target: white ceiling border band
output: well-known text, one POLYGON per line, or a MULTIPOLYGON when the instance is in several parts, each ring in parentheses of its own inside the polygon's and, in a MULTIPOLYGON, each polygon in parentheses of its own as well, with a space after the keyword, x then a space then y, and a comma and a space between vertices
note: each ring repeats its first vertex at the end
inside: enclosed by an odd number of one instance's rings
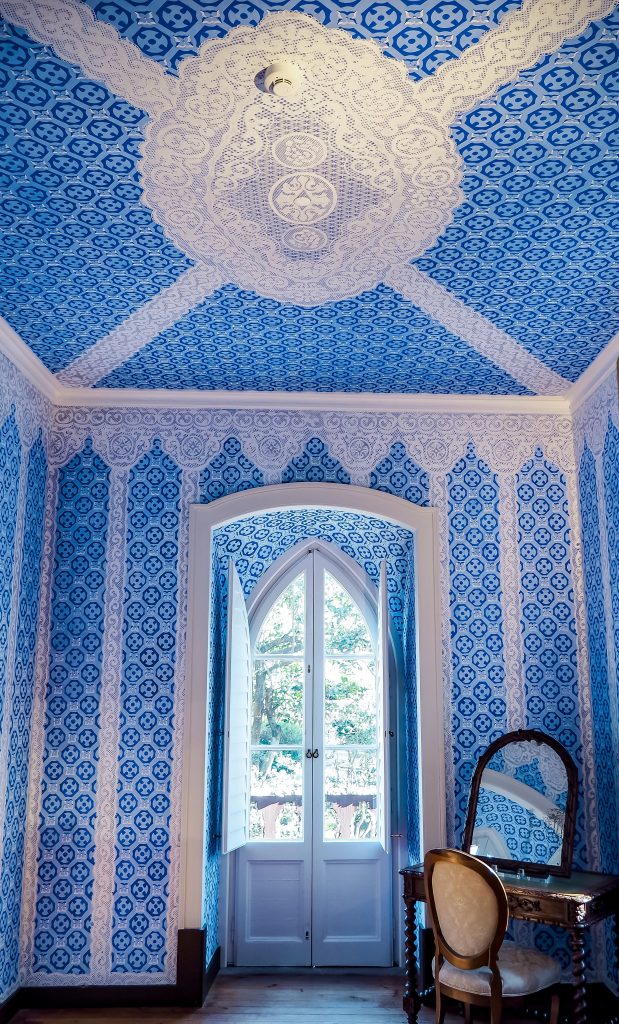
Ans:
POLYGON ((487 359, 499 367, 534 394, 547 395, 561 395, 570 387, 570 382, 556 373, 534 356, 529 353, 513 338, 495 326, 486 318, 468 306, 439 284, 413 266, 393 270, 387 277, 385 283, 417 306, 424 312, 487 359))
POLYGON ((150 114, 173 105, 177 81, 153 60, 143 55, 140 49, 131 41, 122 39, 116 29, 105 22, 97 20, 88 5, 80 0, 0 0, 0 15, 7 21, 26 30, 31 39, 52 48, 59 57, 71 64, 78 64, 89 77, 105 84, 112 92, 150 114))
POLYGON ((185 315, 201 303, 224 283, 219 273, 213 268, 202 265, 184 271, 177 280, 131 314, 115 329, 81 354, 70 364, 57 374, 59 384, 80 387, 91 387, 123 363, 167 329, 172 327, 185 315))

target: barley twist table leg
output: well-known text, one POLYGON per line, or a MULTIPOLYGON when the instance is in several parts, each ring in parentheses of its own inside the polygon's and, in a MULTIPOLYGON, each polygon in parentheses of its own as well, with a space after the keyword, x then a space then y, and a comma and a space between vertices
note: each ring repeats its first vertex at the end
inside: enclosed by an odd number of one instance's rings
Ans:
POLYGON ((572 953, 573 1006, 573 1018, 574 1024, 586 1024, 587 1018, 585 974, 585 946, 583 929, 570 929, 572 953))
POLYGON ((411 899, 406 901, 405 918, 405 958, 406 970, 404 992, 404 1010, 408 1018, 408 1024, 417 1024, 419 1010, 421 1006, 421 1000, 417 988, 417 918, 415 901, 411 899))

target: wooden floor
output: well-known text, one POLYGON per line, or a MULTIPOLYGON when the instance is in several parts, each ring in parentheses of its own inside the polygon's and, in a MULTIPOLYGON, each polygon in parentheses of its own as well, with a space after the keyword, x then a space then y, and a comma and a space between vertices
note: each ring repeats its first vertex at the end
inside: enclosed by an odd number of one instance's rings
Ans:
MULTIPOLYGON (((330 973, 259 975, 225 972, 218 976, 203 1008, 195 1010, 155 1009, 74 1010, 70 1011, 46 1010, 21 1011, 14 1020, 20 1024, 120 1024, 199 1024, 323 1024, 407 1024, 402 1009, 402 977, 393 974, 366 976, 337 975, 330 973)), ((435 1019, 433 1010, 423 1009, 420 1015, 420 1024, 432 1024, 435 1019)), ((462 1024, 463 1017, 447 1015, 446 1024, 462 1024)), ((510 1024, 517 1024, 516 1018, 510 1017, 510 1024)))

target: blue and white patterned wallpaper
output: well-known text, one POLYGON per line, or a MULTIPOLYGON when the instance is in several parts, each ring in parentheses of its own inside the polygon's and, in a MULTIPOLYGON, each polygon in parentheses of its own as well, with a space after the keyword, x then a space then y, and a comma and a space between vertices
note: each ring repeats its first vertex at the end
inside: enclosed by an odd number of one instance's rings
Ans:
MULTIPOLYGON (((574 589, 580 583, 572 567, 574 474, 571 422, 552 417, 385 415, 342 416, 279 412, 161 411, 104 412, 66 409, 58 413, 53 472, 59 495, 55 516, 55 562, 52 566, 53 625, 44 722, 45 744, 41 775, 39 847, 31 852, 39 903, 36 920, 24 922, 24 972, 36 985, 78 977, 100 983, 174 980, 178 885, 178 806, 181 769, 175 709, 183 684, 188 505, 252 487, 296 479, 369 485, 425 505, 436 504, 442 524, 441 583, 443 597, 447 756, 460 786, 450 830, 462 816, 469 765, 495 734, 515 725, 509 698, 517 694, 530 723, 567 739, 582 768, 586 827, 578 856, 592 864, 602 841, 595 810, 599 781, 591 785, 588 758, 595 742, 587 714, 588 689, 575 672, 577 620, 574 589), (90 803, 96 782, 80 766, 97 763, 76 740, 91 727, 100 761, 114 766, 119 786, 111 820, 116 816, 114 848, 97 833, 90 803), (118 731, 106 731, 66 715, 96 712, 102 649, 104 664, 114 665, 118 731), (108 960, 95 972, 89 960, 93 895, 114 902, 106 931, 98 936, 108 960), (104 608, 102 587, 112 548, 125 593, 118 612, 111 597, 104 608), (80 579, 82 551, 60 545, 91 544, 82 526, 94 514, 99 525, 88 581, 80 579), (92 655, 70 634, 72 621, 89 613, 92 655), (76 746, 74 764, 65 768, 59 755, 64 743, 76 746), (514 614, 520 621, 520 646, 507 642, 514 614), (92 588, 92 602, 72 591, 86 584, 92 588), (46 767, 55 760, 59 780, 47 780, 46 767), (82 667, 91 681, 81 693, 82 667), (120 619, 115 633, 109 625, 114 614, 120 619), (143 765, 160 763, 156 775, 143 765), (62 803, 43 801, 58 793, 62 803)), ((249 537, 239 531, 229 541, 248 588, 290 539, 319 528, 300 517, 277 536, 265 518, 249 537)), ((220 787, 217 771, 208 776, 207 874, 209 950, 215 945, 220 787)), ((392 612, 404 644, 413 651, 414 637, 406 634, 414 583, 404 555, 393 553, 399 593, 391 592, 392 612)), ((372 567, 384 543, 328 523, 319 524, 324 534, 372 567)), ((561 946, 549 930, 541 929, 536 942, 562 956, 561 946)), ((222 635, 223 605, 216 603, 215 637, 222 635)), ((217 708, 213 707, 209 729, 217 733, 217 708)), ((409 724, 417 718, 412 697, 408 707, 409 724)), ((213 658, 221 658, 221 646, 214 645, 213 658)))
POLYGON ((459 837, 466 815, 471 778, 478 758, 488 745, 507 730, 506 718, 504 648, 501 602, 500 540, 498 510, 498 490, 496 477, 470 444, 464 458, 458 461, 448 477, 450 568, 450 608, 453 676, 451 699, 455 767, 456 833, 459 837))
POLYGON ((273 10, 292 10, 306 13, 325 25, 341 28, 357 37, 378 40, 388 54, 406 62, 412 77, 417 80, 430 73, 447 60, 456 58, 513 7, 518 6, 520 0, 437 0, 416 0, 412 3, 394 2, 378 3, 374 0, 344 4, 328 0, 239 0, 217 9, 193 0, 178 2, 155 0, 141 4, 142 10, 126 0, 112 3, 86 0, 96 16, 114 26, 122 36, 132 40, 144 54, 174 72, 180 61, 193 54, 206 39, 219 38, 235 27, 257 25, 265 14, 273 10))
POLYGON ((508 848, 510 857, 515 860, 543 863, 550 863, 551 859, 561 848, 561 836, 528 808, 502 794, 486 790, 482 787, 478 801, 478 812, 474 827, 492 829, 499 834, 508 848))
MULTIPOLYGON (((543 451, 537 448, 533 459, 526 463, 517 477, 518 536, 520 556, 521 631, 523 640, 526 687, 526 725, 554 735, 567 749, 582 773, 583 754, 580 734, 575 612, 571 562, 571 545, 566 480, 564 474, 544 457, 543 451)), ((576 863, 584 866, 586 855, 584 812, 581 800, 579 807, 574 854, 576 863)))
MULTIPOLYGON (((593 721, 593 751, 588 755, 594 764, 597 793, 597 816, 599 832, 599 863, 602 870, 619 873, 619 849, 617 832, 619 819, 619 736, 617 731, 619 696, 617 673, 619 646, 619 591, 618 587, 619 513, 619 408, 616 376, 612 371, 576 413, 574 425, 579 481, 580 519, 583 549, 583 577, 586 605, 586 621, 593 721)), ((605 959, 610 985, 616 988, 616 957, 613 930, 609 925, 605 931, 605 959)))
POLYGON ((527 394, 527 389, 384 284, 353 298, 308 309, 274 301, 228 284, 99 382, 97 387, 132 388, 164 387, 175 388, 282 390, 286 391, 393 392, 412 393, 421 391, 476 394, 527 394))
POLYGON ((4 688, 6 699, 11 701, 11 724, 10 735, 1 739, 8 746, 7 785, 1 867, 2 889, 0 919, 0 992, 4 995, 18 982, 20 920, 30 744, 30 731, 33 701, 34 663, 37 635, 43 517, 47 468, 45 451, 40 437, 31 448, 28 458, 25 504, 27 511, 22 543, 23 549, 17 610, 18 616, 12 686, 4 688))
POLYGON ((168 240, 140 200, 141 190, 136 171, 146 114, 89 79, 77 68, 59 59, 51 50, 31 41, 24 32, 0 21, 0 82, 4 97, 0 109, 0 187, 5 196, 0 202, 0 228, 4 257, 0 280, 0 312, 53 372, 60 369, 177 278, 191 263, 168 240))
POLYGON ((40 588, 47 459, 41 428, 45 429, 49 408, 4 357, 0 356, 0 474, 2 488, 2 501, 0 511, 0 709, 0 850, 2 883, 0 887, 0 1004, 4 1001, 19 984, 22 890, 26 833, 28 783, 40 588))
MULTIPOLYGON (((617 218, 612 205, 617 179, 617 36, 619 17, 617 10, 502 87, 490 100, 458 118, 451 131, 464 165, 464 201, 435 245, 415 262, 417 268, 513 337, 523 348, 570 381, 577 379, 617 330, 617 218)), ((138 166, 148 115, 14 27, 0 22, 0 143, 0 238, 5 256, 0 273, 0 313, 53 372, 58 372, 177 280, 193 261, 171 243, 144 204, 138 166)), ((257 296, 228 283, 102 377, 98 384, 111 387, 462 393, 527 395, 526 387, 384 284, 348 300, 305 309, 257 296)), ((222 37, 239 25, 257 25, 268 11, 300 10, 322 23, 379 43, 384 52, 405 62, 413 79, 423 79, 457 57, 521 3, 517 0, 423 0, 341 4, 331 0, 238 0, 218 8, 196 2, 86 0, 98 19, 111 25, 172 77, 204 40, 222 37)))
POLYGON ((112 923, 112 973, 156 973, 164 970, 166 953, 166 917, 169 881, 171 801, 171 781, 173 765, 175 652, 178 600, 178 571, 180 492, 180 469, 157 442, 131 470, 128 485, 128 519, 125 599, 123 630, 123 681, 121 694, 117 834, 115 853, 114 915, 112 923))
POLYGON ((459 119, 452 130, 466 169, 463 185, 466 196, 442 238, 415 264, 520 342, 524 347, 569 380, 575 380, 619 329, 616 265, 619 252, 618 222, 613 200, 619 178, 617 88, 619 11, 592 25, 584 33, 518 76, 517 82, 500 88, 495 97, 459 119))
POLYGON ((91 960, 90 937, 93 921, 92 899, 95 856, 95 806, 100 734, 100 700, 103 635, 105 627, 105 596, 108 520, 109 468, 89 443, 60 471, 59 480, 50 633, 50 652, 46 707, 37 876, 36 919, 33 972, 87 975, 91 960))
MULTIPOLYGON (((584 560, 584 576, 587 611, 588 644, 591 679, 592 701, 595 709, 594 722, 595 762, 598 790, 605 798, 599 802, 599 817, 601 844, 601 870, 616 871, 619 867, 619 844, 617 776, 616 768, 617 738, 613 729, 613 707, 611 697, 612 680, 609 670, 607 644, 607 618, 612 609, 606 609, 603 588, 602 544, 600 534, 599 496, 594 457, 590 449, 586 447, 581 458, 579 477, 580 502, 584 560)), ((611 512, 616 500, 613 496, 619 480, 611 479, 611 512)), ((619 450, 613 465, 612 473, 617 474, 619 467, 619 450)), ((609 541, 613 544, 619 538, 609 532, 609 541)))

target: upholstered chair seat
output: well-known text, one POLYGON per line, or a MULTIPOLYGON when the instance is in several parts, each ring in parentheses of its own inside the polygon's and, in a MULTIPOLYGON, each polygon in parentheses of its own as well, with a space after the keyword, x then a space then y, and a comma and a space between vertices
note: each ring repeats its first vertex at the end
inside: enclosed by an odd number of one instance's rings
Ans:
MULTIPOLYGON (((558 963, 548 956, 535 950, 520 947, 508 942, 501 947, 497 960, 502 982, 502 995, 506 998, 515 998, 533 994, 560 983, 561 969, 558 963)), ((443 985, 462 991, 490 997, 492 973, 489 968, 483 967, 472 970, 462 970, 445 961, 440 969, 440 981, 443 985)))
POLYGON ((550 1024, 557 1024, 559 1012, 558 992, 552 991, 560 980, 560 966, 545 954, 504 942, 509 914, 507 895, 499 876, 480 859, 458 850, 432 850, 425 855, 424 878, 437 955, 434 964, 436 999, 436 1024, 444 1024, 446 1009, 445 996, 465 1003, 465 1024, 471 1024, 473 1005, 489 1006, 491 1024, 502 1024, 504 1004, 543 991, 551 991, 550 1024))

